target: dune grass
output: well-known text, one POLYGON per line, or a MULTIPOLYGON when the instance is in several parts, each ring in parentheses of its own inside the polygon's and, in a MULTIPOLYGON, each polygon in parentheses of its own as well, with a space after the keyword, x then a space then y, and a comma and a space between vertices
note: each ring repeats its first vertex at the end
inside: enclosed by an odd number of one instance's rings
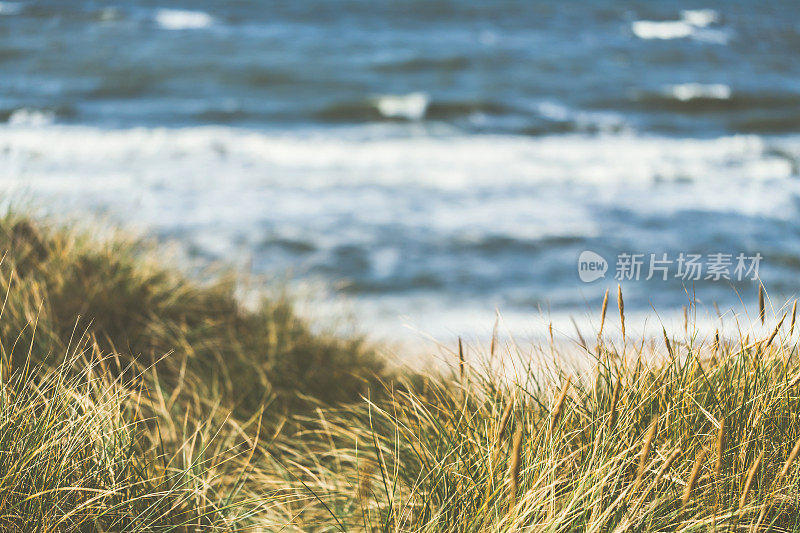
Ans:
MULTIPOLYGON (((295 314, 288 299, 265 300, 250 309, 237 301, 235 278, 225 277, 201 283, 161 263, 152 246, 117 235, 101 240, 84 231, 51 226, 16 214, 0 220, 0 286, 4 299, 0 323, 0 525, 3 531, 772 531, 800 531, 800 367, 797 350, 796 304, 762 334, 747 331, 733 339, 693 334, 642 340, 599 333, 592 344, 581 340, 585 369, 559 363, 558 348, 503 346, 494 338, 485 353, 466 358, 463 346, 454 347, 452 374, 391 373, 365 340, 320 333, 295 314)), ((620 292, 619 320, 625 321, 620 292)))
POLYGON ((324 450, 325 458, 308 467, 317 483, 313 489, 327 505, 305 510, 322 523, 333 508, 340 530, 440 531, 800 531, 800 469, 796 463, 800 448, 800 374, 795 333, 796 305, 761 339, 743 333, 739 339, 664 338, 652 353, 645 348, 655 343, 629 339, 607 342, 601 337, 584 355, 595 363, 588 375, 571 368, 539 362, 524 364, 530 355, 503 355, 521 364, 511 373, 498 371, 487 353, 481 366, 462 373, 458 356, 454 354, 451 380, 432 379, 423 386, 396 392, 388 402, 356 405, 340 411, 329 410, 294 458, 298 464, 324 450))
POLYGON ((263 299, 257 306, 245 307, 237 299, 237 280, 229 275, 201 283, 162 263, 154 245, 114 232, 102 239, 85 230, 50 225, 11 213, 0 220, 0 298, 0 384, 2 407, 0 426, 0 529, 11 531, 113 531, 234 530, 265 523, 264 506, 281 503, 271 486, 248 482, 266 466, 275 471, 267 444, 299 415, 320 406, 356 401, 386 375, 383 362, 363 339, 319 332, 294 312, 288 298, 263 299))
POLYGON ((237 280, 231 275, 218 277, 203 284, 160 262, 155 246, 117 233, 100 240, 87 231, 48 226, 11 213, 0 221, 0 251, 6 252, 0 271, 0 292, 9 296, 0 329, 4 361, 15 366, 28 360, 53 363, 68 352, 69 342, 87 333, 102 354, 116 354, 115 369, 120 370, 134 360, 146 365, 160 360, 161 379, 174 385, 190 366, 195 376, 203 376, 202 382, 244 413, 252 414, 266 402, 276 402, 288 410, 300 400, 298 390, 327 403, 357 399, 385 366, 362 337, 345 338, 313 331, 310 325, 296 315, 288 298, 264 299, 254 308, 247 309, 236 298, 237 280))

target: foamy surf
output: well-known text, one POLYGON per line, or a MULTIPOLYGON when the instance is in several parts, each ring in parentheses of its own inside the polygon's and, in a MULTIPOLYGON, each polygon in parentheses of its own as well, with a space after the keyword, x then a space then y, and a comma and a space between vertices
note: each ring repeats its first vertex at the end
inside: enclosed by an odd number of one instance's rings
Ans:
POLYGON ((635 35, 642 39, 656 39, 665 40, 683 38, 691 36, 694 29, 692 25, 684 21, 654 21, 640 20, 632 23, 632 30, 635 35))
POLYGON ((726 100, 731 98, 732 92, 731 88, 724 84, 709 84, 688 83, 675 85, 668 88, 668 92, 677 99, 683 102, 701 98, 711 99, 726 100))
POLYGON ((405 130, 366 128, 347 128, 293 133, 269 132, 235 128, 211 127, 105 130, 91 127, 47 125, 49 115, 23 109, 14 114, 13 124, 0 127, 0 176, 72 173, 101 177, 110 170, 119 173, 137 161, 131 172, 170 175, 179 184, 183 178, 214 183, 220 177, 279 184, 290 175, 292 185, 320 186, 365 184, 415 185, 445 189, 488 184, 575 183, 603 185, 622 184, 640 185, 673 181, 705 182, 717 180, 787 179, 793 175, 793 158, 800 157, 800 145, 789 142, 779 156, 762 137, 742 135, 705 139, 681 139, 624 135, 575 135, 532 137, 509 135, 442 135, 396 134, 405 130))
POLYGON ((698 9, 694 10, 684 10, 680 12, 683 20, 696 27, 706 27, 719 21, 719 14, 712 9, 698 9))
MULTIPOLYGON (((352 299, 364 325, 379 320, 397 332, 404 314, 437 331, 464 326, 470 312, 490 324, 495 306, 508 315, 532 316, 536 308, 577 309, 590 297, 600 297, 599 282, 583 285, 576 275, 576 259, 583 249, 596 251, 612 262, 619 250, 647 253, 655 246, 680 247, 691 252, 721 246, 720 251, 748 251, 756 241, 770 262, 768 243, 775 239, 793 239, 791 226, 798 215, 800 137, 729 136, 705 140, 625 135, 571 135, 531 137, 508 135, 425 134, 418 124, 276 132, 219 127, 105 129, 83 126, 19 124, 0 126, 0 191, 8 197, 31 197, 58 213, 95 211, 179 242, 203 259, 252 264, 255 271, 278 275, 291 271, 297 280, 315 280, 352 299)), ((659 309, 669 309, 683 293, 679 280, 656 287, 630 287, 631 310, 653 300, 659 309)), ((704 285, 708 301, 723 301, 735 294, 730 287, 704 285)), ((796 275, 789 266, 784 274, 773 274, 774 279, 796 275)))
POLYGON ((727 33, 721 30, 707 28, 711 25, 719 21, 719 15, 712 9, 699 9, 697 10, 682 10, 680 20, 667 20, 663 21, 643 20, 634 21, 631 26, 631 30, 636 37, 646 40, 665 40, 691 38, 698 40, 723 44, 727 41, 727 33))
POLYGON ((8 123, 11 126, 28 126, 39 127, 51 124, 55 121, 55 112, 48 110, 44 110, 25 108, 24 108, 13 111, 9 116, 8 123))
POLYGON ((197 11, 170 9, 159 9, 155 15, 155 21, 161 28, 169 30, 179 30, 200 29, 210 27, 214 22, 214 18, 207 13, 201 11, 197 11))
POLYGON ((381 115, 386 118, 403 118, 409 120, 417 121, 424 118, 430 101, 429 97, 426 93, 420 92, 415 92, 404 95, 386 95, 381 97, 376 100, 376 106, 381 115))

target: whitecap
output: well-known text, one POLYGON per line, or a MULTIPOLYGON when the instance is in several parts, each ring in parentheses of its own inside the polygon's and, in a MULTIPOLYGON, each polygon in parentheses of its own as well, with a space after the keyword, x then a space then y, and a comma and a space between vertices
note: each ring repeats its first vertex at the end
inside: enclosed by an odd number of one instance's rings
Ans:
POLYGON ((667 40, 671 39, 686 38, 692 35, 694 28, 691 24, 683 20, 673 21, 652 21, 640 20, 632 23, 632 32, 639 38, 648 40, 653 39, 667 40))
POLYGON ((684 21, 693 26, 698 27, 706 27, 719 21, 719 16, 717 12, 712 9, 697 9, 693 10, 685 10, 681 11, 681 16, 684 21))
POLYGON ((731 88, 724 84, 711 84, 686 83, 671 86, 668 90, 675 98, 681 101, 688 101, 699 98, 726 100, 730 98, 732 94, 731 88))
POLYGON ((8 120, 8 124, 14 126, 45 126, 51 124, 55 121, 55 115, 52 111, 23 108, 13 111, 8 120))
POLYGON ((658 39, 663 40, 687 38, 692 38, 696 40, 720 44, 725 44, 728 40, 728 33, 724 30, 708 28, 719 21, 719 16, 717 12, 711 9, 681 10, 681 18, 677 20, 658 21, 646 20, 634 21, 631 26, 632 32, 641 39, 658 39))
POLYGON ((156 22, 162 29, 175 30, 200 29, 208 27, 212 25, 214 21, 213 17, 207 13, 200 11, 196 11, 169 9, 159 9, 154 17, 156 22))
POLYGON ((421 120, 425 116, 430 100, 428 94, 421 92, 416 92, 403 95, 386 95, 377 99, 376 104, 377 108, 381 115, 387 118, 404 118, 410 120, 421 120))
POLYGON ((22 11, 23 5, 22 3, 18 2, 4 1, 0 1, 0 15, 14 15, 18 14, 22 11))

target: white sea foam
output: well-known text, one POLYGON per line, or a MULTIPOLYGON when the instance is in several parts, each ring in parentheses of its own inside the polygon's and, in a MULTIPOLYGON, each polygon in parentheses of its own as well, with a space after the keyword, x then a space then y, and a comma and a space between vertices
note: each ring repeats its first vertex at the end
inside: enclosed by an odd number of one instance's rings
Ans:
POLYGON ((642 39, 655 39, 666 40, 690 37, 694 31, 694 27, 686 21, 653 21, 641 20, 632 22, 632 30, 635 35, 642 39))
MULTIPOLYGON (((785 140, 778 153, 756 136, 737 136, 706 140, 612 136, 560 136, 535 138, 499 135, 430 137, 426 136, 364 136, 361 130, 324 131, 302 134, 269 133, 217 127, 106 130, 75 126, 0 126, 0 192, 54 200, 64 209, 105 209, 129 223, 145 224, 171 234, 179 232, 202 249, 220 257, 236 256, 236 242, 260 242, 264 225, 291 240, 298 230, 317 250, 351 245, 364 250, 377 250, 383 245, 378 228, 402 227, 466 246, 477 246, 490 234, 521 242, 545 238, 598 237, 597 213, 622 206, 643 216, 672 215, 686 210, 776 218, 794 216, 793 193, 800 183, 793 179, 793 160, 800 158, 800 139, 785 140)), ((376 272, 392 268, 389 253, 375 263, 376 272)))
MULTIPOLYGON (((14 126, 0 126, 0 190, 26 191, 40 197, 54 196, 82 207, 106 208, 137 221, 166 227, 219 226, 248 227, 264 216, 264 206, 269 204, 275 223, 306 225, 318 215, 321 226, 316 231, 327 233, 326 217, 352 210, 370 223, 388 223, 393 216, 426 230, 458 232, 466 215, 478 228, 493 228, 507 236, 522 239, 576 235, 591 236, 595 230, 590 206, 567 191, 576 191, 609 208, 620 203, 643 213, 671 213, 688 209, 775 217, 794 213, 790 194, 774 194, 775 180, 798 185, 791 177, 800 154, 800 139, 785 140, 779 151, 757 136, 736 136, 708 139, 641 138, 627 135, 528 137, 499 135, 471 136, 366 136, 349 130, 296 134, 269 133, 217 127, 104 130, 87 127, 47 125, 34 127, 21 122, 14 126), (466 205, 448 200, 451 194, 464 194, 474 190, 476 202, 466 205), (478 192, 489 187, 500 191, 490 203, 478 192), (397 206, 401 198, 418 207, 413 212, 397 206), (549 193, 530 197, 531 186, 549 193)), ((350 230, 369 233, 356 225, 350 230)))
POLYGON ((387 118, 404 118, 410 120, 421 120, 425 115, 430 100, 428 95, 423 92, 416 92, 403 95, 385 95, 377 98, 376 105, 381 115, 387 118))
POLYGON ((8 120, 8 124, 14 126, 30 126, 39 127, 51 124, 55 121, 55 115, 52 111, 46 110, 31 109, 27 108, 23 108, 13 111, 8 120))
POLYGON ((717 12, 712 9, 697 9, 695 10, 685 10, 681 11, 682 19, 688 23, 696 27, 706 27, 719 21, 719 16, 717 12))
MULTIPOLYGON (((22 123, 0 126, 0 194, 31 196, 62 213, 100 209, 123 221, 175 237, 207 255, 233 261, 245 254, 256 254, 272 241, 300 242, 309 252, 285 252, 269 247, 269 268, 289 268, 302 273, 307 257, 311 265, 337 268, 351 260, 337 258, 337 252, 352 253, 357 264, 351 281, 389 284, 402 301, 386 300, 379 289, 381 309, 397 332, 397 314, 406 312, 432 329, 439 307, 427 314, 405 296, 417 283, 402 271, 420 266, 408 257, 428 246, 443 247, 421 274, 437 277, 452 270, 452 258, 467 253, 467 276, 502 278, 516 263, 481 259, 496 242, 511 243, 512 254, 548 239, 599 239, 609 224, 602 219, 624 209, 626 216, 674 220, 674 227, 657 235, 677 239, 686 228, 685 213, 702 213, 708 218, 750 216, 789 225, 796 215, 795 199, 800 195, 800 180, 794 179, 793 161, 800 161, 800 137, 782 137, 780 146, 757 136, 732 136, 713 139, 680 139, 664 137, 600 136, 414 135, 418 125, 332 129, 307 132, 267 132, 223 127, 106 129, 83 126, 45 125, 36 127, 22 123)), ((460 300, 443 327, 464 328, 466 304, 460 300)), ((476 308, 489 312, 489 328, 494 304, 481 300, 476 308)), ((448 306, 440 293, 431 300, 448 306)), ((377 314, 366 313, 367 324, 377 314)), ((648 232, 645 225, 631 231, 648 232)), ((558 290, 575 292, 571 285, 558 290)))
POLYGON ((207 13, 201 11, 197 11, 170 9, 160 9, 156 12, 155 19, 156 22, 162 29, 177 30, 201 29, 211 26, 214 22, 214 18, 207 13))
MULTIPOLYGON (((580 182, 585 183, 651 183, 653 179, 706 181, 720 175, 730 182, 740 175, 737 169, 744 164, 759 164, 771 159, 763 139, 756 136, 733 136, 704 140, 630 136, 549 136, 537 138, 510 135, 372 136, 372 130, 365 138, 362 130, 332 130, 291 134, 209 126, 177 129, 145 128, 110 130, 79 126, 28 127, 45 125, 52 116, 43 111, 19 110, 12 115, 14 126, 0 127, 0 176, 8 180, 23 169, 30 175, 67 172, 88 176, 103 176, 111 169, 123 173, 131 160, 138 163, 129 173, 174 176, 170 181, 180 184, 184 176, 193 183, 216 184, 219 176, 277 184, 293 175, 292 185, 355 184, 361 183, 418 184, 443 188, 494 183, 580 182)), ((789 178, 790 169, 771 174, 772 178, 789 178)))
POLYGON ((21 2, 5 1, 0 1, 0 15, 14 15, 18 14, 22 11, 23 5, 21 2))
POLYGON ((643 20, 634 21, 631 26, 632 33, 642 39, 654 39, 665 40, 687 38, 720 44, 725 44, 728 39, 728 33, 724 30, 708 28, 720 20, 717 11, 709 9, 697 9, 681 11, 681 19, 661 21, 643 20))
POLYGON ((710 84, 686 83, 671 86, 667 89, 675 98, 681 101, 688 101, 699 98, 703 98, 725 100, 730 99, 732 92, 731 88, 724 84, 710 84))

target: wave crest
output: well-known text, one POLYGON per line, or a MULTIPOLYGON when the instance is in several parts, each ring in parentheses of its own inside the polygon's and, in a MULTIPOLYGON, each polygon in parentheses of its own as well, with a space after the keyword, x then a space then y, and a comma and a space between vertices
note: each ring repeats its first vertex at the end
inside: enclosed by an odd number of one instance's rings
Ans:
POLYGON ((376 102, 376 106, 380 114, 386 118, 403 118, 408 120, 417 121, 423 119, 431 99, 426 93, 420 92, 415 92, 404 95, 386 95, 378 98, 376 102))
POLYGON ((697 40, 720 44, 727 44, 728 34, 722 30, 708 28, 719 21, 719 16, 717 12, 711 9, 698 9, 696 10, 682 10, 680 20, 667 20, 663 21, 643 20, 634 21, 631 25, 631 30, 636 37, 645 40, 667 40, 689 38, 697 40))
POLYGON ((210 27, 214 22, 214 18, 207 13, 200 11, 196 11, 172 9, 159 9, 155 16, 155 21, 161 28, 169 30, 177 30, 200 29, 210 27))

